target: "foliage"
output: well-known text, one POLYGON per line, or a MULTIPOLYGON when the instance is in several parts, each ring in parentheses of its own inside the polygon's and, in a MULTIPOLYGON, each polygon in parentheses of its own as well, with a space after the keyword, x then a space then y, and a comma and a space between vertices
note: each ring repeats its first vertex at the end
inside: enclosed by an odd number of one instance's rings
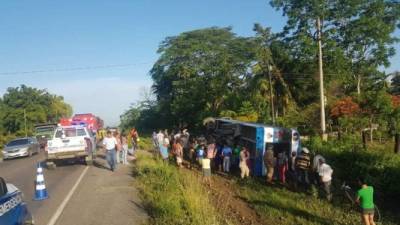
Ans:
POLYGON ((160 112, 165 112, 170 117, 163 117, 170 126, 177 124, 180 126, 196 126, 204 118, 208 116, 218 116, 223 110, 228 109, 235 111, 241 107, 240 100, 245 96, 239 96, 243 89, 250 74, 252 63, 255 57, 254 45, 254 41, 249 38, 238 37, 232 32, 230 28, 216 28, 214 27, 186 32, 174 37, 168 37, 162 43, 158 51, 161 55, 151 70, 151 75, 154 81, 153 87, 160 107, 160 112))
POLYGON ((64 97, 51 94, 47 91, 43 89, 38 89, 22 85, 20 87, 8 88, 7 91, 0 100, 0 135, 13 135, 20 136, 25 135, 25 116, 26 118, 27 135, 32 135, 34 125, 42 123, 57 123, 61 117, 67 117, 71 116, 72 112, 71 106, 64 102, 64 97))
POLYGON ((337 118, 345 116, 355 116, 358 112, 359 114, 360 109, 359 105, 353 101, 351 97, 346 97, 342 99, 341 99, 335 103, 331 109, 331 115, 333 118, 337 118))
MULTIPOLYGON (((306 144, 314 154, 320 154, 324 156, 335 171, 334 174, 334 178, 338 183, 341 181, 346 181, 354 186, 357 186, 356 179, 361 176, 366 177, 368 184, 373 185, 376 191, 377 200, 378 204, 383 202, 390 209, 391 205, 399 201, 400 201, 400 194, 399 190, 400 184, 400 155, 393 155, 389 151, 371 149, 367 151, 363 150, 361 143, 359 138, 354 139, 354 135, 350 135, 339 141, 331 141, 322 143, 320 139, 316 137, 306 144)), ((389 146, 378 146, 374 148, 384 147, 387 150, 389 146)))
POLYGON ((182 171, 173 166, 169 165, 161 160, 152 158, 147 152, 138 153, 138 157, 134 169, 134 173, 137 178, 137 182, 146 207, 152 219, 152 224, 180 224, 184 225, 189 224, 197 225, 210 224, 219 224, 217 212, 211 204, 206 191, 202 185, 199 185, 199 178, 187 171, 182 171))

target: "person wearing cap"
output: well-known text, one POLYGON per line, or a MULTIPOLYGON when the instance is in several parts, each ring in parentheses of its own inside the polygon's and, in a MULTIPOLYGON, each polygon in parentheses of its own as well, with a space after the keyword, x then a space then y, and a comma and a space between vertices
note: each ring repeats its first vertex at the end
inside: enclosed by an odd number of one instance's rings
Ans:
POLYGON ((309 183, 308 175, 310 166, 310 158, 309 151, 307 148, 303 147, 301 152, 299 156, 296 157, 295 165, 296 171, 297 176, 298 174, 298 182, 303 186, 306 188, 308 187, 309 183))
POLYGON ((331 201, 332 200, 331 185, 331 184, 333 169, 327 164, 323 158, 320 158, 319 161, 320 167, 319 165, 318 172, 318 173, 320 177, 321 183, 325 192, 327 201, 331 201))
POLYGON ((267 170, 267 183, 268 183, 272 184, 273 183, 272 178, 273 180, 274 168, 276 163, 276 159, 274 156, 273 148, 270 144, 267 148, 267 150, 264 155, 264 164, 267 170))

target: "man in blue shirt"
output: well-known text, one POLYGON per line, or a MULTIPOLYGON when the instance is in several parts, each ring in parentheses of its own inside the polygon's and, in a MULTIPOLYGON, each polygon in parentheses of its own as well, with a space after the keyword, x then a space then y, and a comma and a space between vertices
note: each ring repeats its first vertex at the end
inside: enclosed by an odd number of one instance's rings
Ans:
POLYGON ((229 173, 230 169, 230 159, 232 154, 232 150, 231 147, 230 147, 226 144, 225 144, 223 149, 222 150, 223 164, 223 168, 224 172, 225 172, 229 173))

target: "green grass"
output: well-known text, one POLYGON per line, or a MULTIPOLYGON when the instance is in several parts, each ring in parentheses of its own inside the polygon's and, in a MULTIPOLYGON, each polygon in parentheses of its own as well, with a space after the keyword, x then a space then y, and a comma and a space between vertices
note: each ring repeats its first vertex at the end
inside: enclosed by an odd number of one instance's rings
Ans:
MULTIPOLYGON (((250 180, 244 185, 237 185, 237 191, 239 196, 249 203, 267 223, 281 225, 337 225, 345 225, 360 224, 360 216, 356 211, 346 207, 334 205, 325 201, 304 193, 293 192, 283 188, 266 186, 257 180, 250 180)), ((391 225, 396 223, 386 221, 384 224, 391 225)))
POLYGON ((139 189, 145 206, 152 219, 149 223, 153 224, 168 225, 168 224, 185 225, 190 224, 197 225, 210 224, 208 225, 220 224, 215 209, 211 204, 207 193, 198 177, 188 171, 179 170, 174 166, 155 158, 147 152, 139 152, 136 157, 138 157, 134 168, 134 174, 137 179, 137 185, 139 189))

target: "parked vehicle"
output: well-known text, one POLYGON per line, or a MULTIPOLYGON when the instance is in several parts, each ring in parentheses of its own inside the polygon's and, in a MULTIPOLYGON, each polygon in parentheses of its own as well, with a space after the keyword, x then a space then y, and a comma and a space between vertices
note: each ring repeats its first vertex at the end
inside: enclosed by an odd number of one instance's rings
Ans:
POLYGON ((95 140, 90 131, 86 127, 82 126, 60 126, 56 128, 56 129, 51 140, 49 140, 47 144, 46 157, 46 163, 49 168, 55 168, 58 161, 74 159, 79 160, 85 160, 86 164, 91 165, 93 162, 95 144, 95 140))
POLYGON ((6 144, 2 152, 3 153, 3 157, 4 159, 8 159, 27 156, 31 156, 34 154, 38 154, 39 152, 40 147, 38 142, 37 142, 36 138, 30 137, 26 138, 23 138, 15 139, 6 144))
POLYGON ((35 136, 40 146, 40 149, 45 149, 45 148, 47 145, 47 140, 51 138, 57 126, 57 124, 37 124, 39 125, 35 125, 34 130, 35 128, 35 136))
POLYGON ((12 184, 6 183, 2 177, 0 177, 0 225, 22 225, 35 224, 32 216, 28 209, 26 204, 23 199, 21 191, 16 187, 12 184))
POLYGON ((265 169, 263 161, 263 156, 268 146, 273 146, 275 156, 280 152, 284 152, 289 157, 293 151, 299 153, 300 149, 301 149, 300 136, 297 130, 288 128, 274 126, 263 124, 246 122, 228 119, 229 118, 220 118, 216 119, 212 118, 207 118, 204 122, 207 128, 208 136, 212 136, 217 141, 222 140, 231 146, 236 145, 244 146, 248 148, 250 152, 250 159, 252 167, 252 171, 254 175, 259 176, 265 175, 265 169))
POLYGON ((71 125, 79 125, 86 126, 91 132, 95 134, 97 131, 103 127, 103 121, 98 117, 91 113, 86 113, 84 114, 75 114, 72 118, 71 125))

